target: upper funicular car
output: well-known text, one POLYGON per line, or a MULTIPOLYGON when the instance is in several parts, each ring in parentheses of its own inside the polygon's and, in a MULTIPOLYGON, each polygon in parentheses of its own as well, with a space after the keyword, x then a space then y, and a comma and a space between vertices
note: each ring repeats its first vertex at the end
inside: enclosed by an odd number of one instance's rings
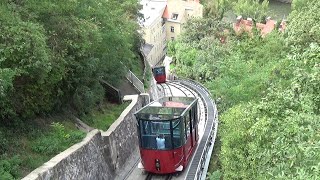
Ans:
POLYGON ((165 66, 157 66, 153 68, 152 71, 153 71, 153 75, 154 77, 158 84, 159 83, 165 83, 166 81, 166 75, 165 66))

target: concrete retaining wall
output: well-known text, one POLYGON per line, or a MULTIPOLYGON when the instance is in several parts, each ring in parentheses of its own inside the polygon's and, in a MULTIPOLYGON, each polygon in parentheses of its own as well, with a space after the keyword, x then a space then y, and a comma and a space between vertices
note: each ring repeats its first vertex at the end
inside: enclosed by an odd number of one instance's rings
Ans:
POLYGON ((78 180, 101 180, 114 179, 119 170, 125 165, 127 159, 131 156, 132 152, 136 151, 138 147, 138 142, 135 118, 133 114, 135 112, 147 103, 149 99, 148 93, 139 95, 124 96, 124 100, 131 100, 130 105, 125 109, 117 120, 111 126, 108 131, 102 133, 98 130, 94 130, 88 133, 85 139, 81 142, 71 147, 53 158, 49 161, 26 176, 23 180, 71 180, 77 179, 78 180))
MULTIPOLYGON (((118 173, 117 170, 121 170, 130 156, 138 147, 138 138, 136 126, 136 120, 134 114, 137 110, 149 103, 149 94, 141 94, 135 106, 130 107, 131 103, 126 110, 129 110, 122 113, 124 117, 120 116, 119 119, 124 119, 124 121, 118 121, 118 120, 114 123, 112 125, 107 131, 102 133, 102 135, 104 138, 104 153, 107 161, 111 165, 112 171, 118 173)), ((124 100, 128 99, 132 96, 124 96, 124 100)), ((139 97, 136 95, 131 95, 134 97, 139 97)))
POLYGON ((156 81, 152 75, 152 77, 150 81, 150 88, 148 90, 149 95, 150 93, 150 97, 151 101, 153 101, 159 98, 158 90, 157 89, 157 85, 156 81))

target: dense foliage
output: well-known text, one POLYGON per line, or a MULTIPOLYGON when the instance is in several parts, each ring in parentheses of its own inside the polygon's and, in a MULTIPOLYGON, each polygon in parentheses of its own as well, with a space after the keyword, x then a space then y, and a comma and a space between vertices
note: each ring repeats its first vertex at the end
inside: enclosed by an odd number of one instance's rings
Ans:
POLYGON ((319 79, 319 58, 320 50, 318 45, 312 44, 311 47, 302 54, 295 54, 287 59, 290 63, 289 71, 287 75, 292 76, 289 86, 278 86, 272 85, 268 88, 266 96, 258 102, 252 103, 243 103, 228 110, 222 118, 223 120, 221 136, 224 142, 222 150, 222 161, 224 169, 231 169, 225 171, 225 177, 230 178, 240 177, 247 179, 254 177, 262 178, 303 179, 316 179, 319 173, 319 163, 320 157, 318 151, 320 137, 317 133, 320 129, 319 122, 319 90, 320 86, 319 79))
MULTIPOLYGON (((104 90, 100 83, 101 78, 113 85, 117 85, 127 72, 127 68, 134 70, 141 60, 138 55, 140 43, 140 38, 138 34, 137 13, 139 6, 137 1, 133 0, 48 0, 0 0, 0 140, 0 179, 18 179, 47 161, 53 156, 69 147, 73 144, 80 141, 85 135, 74 127, 74 123, 67 117, 59 118, 58 123, 56 118, 48 118, 52 115, 61 114, 66 116, 64 112, 71 112, 78 115, 91 111, 97 104, 101 105, 104 98, 104 90)), ((112 115, 118 116, 118 111, 112 115)))
POLYGON ((222 19, 225 15, 227 12, 231 11, 238 16, 242 16, 245 18, 249 17, 255 19, 253 20, 259 21, 264 20, 267 15, 268 9, 268 5, 269 1, 267 0, 203 0, 202 2, 204 5, 204 15, 208 17, 213 18, 222 19))
MULTIPOLYGON (((293 0, 293 10, 289 17, 288 26, 284 34, 275 32, 262 39, 257 32, 252 38, 245 35, 240 37, 234 36, 233 33, 228 33, 225 43, 219 43, 215 35, 223 33, 222 29, 215 29, 213 33, 203 35, 195 28, 182 36, 180 40, 170 45, 170 54, 174 57, 176 65, 179 69, 175 71, 179 75, 197 79, 194 75, 201 74, 203 67, 208 67, 205 72, 210 73, 209 77, 201 79, 207 86, 218 100, 218 108, 220 112, 220 121, 219 134, 222 143, 220 156, 221 170, 210 174, 212 179, 218 179, 221 171, 224 179, 318 179, 320 172, 320 156, 319 152, 320 132, 319 120, 320 116, 320 56, 319 35, 320 29, 318 23, 320 5, 319 1, 313 0, 303 1, 293 0), (209 46, 202 46, 201 42, 210 38, 209 46), (199 62, 202 55, 211 60, 203 61, 201 66, 199 62), (184 39, 190 39, 190 35, 199 39, 194 38, 189 42, 184 39), (209 54, 220 54, 216 56, 209 56, 209 54)), ((192 21, 194 27, 202 27, 202 22, 192 21)), ((211 25, 203 29, 211 29, 211 25)))
POLYGON ((41 1, 33 0, 18 1, 14 0, 5 0, 0 3, 0 76, 0 121, 11 125, 14 119, 25 119, 66 107, 70 107, 79 112, 85 112, 91 109, 96 103, 101 101, 104 95, 103 89, 98 80, 103 79, 113 84, 117 83, 124 74, 125 70, 121 62, 130 68, 139 61, 137 55, 140 38, 137 31, 136 19, 138 7, 138 3, 133 0, 123 2, 114 0, 108 1, 101 0, 87 1, 83 0, 73 1, 60 0, 56 1, 46 0, 41 1))
POLYGON ((229 44, 221 44, 220 40, 226 38, 229 33, 230 26, 222 22, 217 21, 210 19, 192 19, 185 25, 185 29, 186 28, 179 41, 173 41, 169 43, 168 47, 168 51, 169 55, 173 55, 175 60, 175 67, 172 71, 177 74, 181 76, 189 77, 201 81, 211 79, 217 75, 218 71, 217 67, 217 63, 221 62, 224 56, 229 53, 229 44))
POLYGON ((75 128, 72 122, 65 119, 55 119, 45 120, 38 119, 37 123, 31 122, 28 124, 21 124, 18 129, 0 127, 0 137, 2 140, 0 144, 0 180, 9 180, 18 179, 29 173, 57 154, 63 151, 84 138, 86 134, 75 128))

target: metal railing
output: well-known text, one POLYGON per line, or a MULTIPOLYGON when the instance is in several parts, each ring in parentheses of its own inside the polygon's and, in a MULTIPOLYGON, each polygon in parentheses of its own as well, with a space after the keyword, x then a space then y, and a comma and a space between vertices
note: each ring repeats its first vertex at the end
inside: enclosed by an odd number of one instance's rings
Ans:
POLYGON ((131 82, 136 89, 141 93, 144 93, 145 92, 144 87, 144 85, 129 69, 128 72, 126 76, 126 78, 127 78, 129 82, 131 82))
MULTIPOLYGON (((129 82, 141 93, 145 93, 144 85, 138 77, 126 66, 120 61, 120 62, 125 68, 128 72, 127 71, 126 77, 129 82)), ((144 67, 144 71, 143 76, 144 78, 146 71, 145 73, 146 69, 145 71, 146 68, 144 67)), ((143 65, 145 66, 145 64, 143 65)), ((143 57, 144 59, 144 56, 143 57)))
POLYGON ((119 89, 116 88, 107 82, 107 81, 100 79, 100 82, 103 87, 104 87, 106 95, 108 96, 108 100, 112 101, 110 102, 122 103, 121 93, 119 89))

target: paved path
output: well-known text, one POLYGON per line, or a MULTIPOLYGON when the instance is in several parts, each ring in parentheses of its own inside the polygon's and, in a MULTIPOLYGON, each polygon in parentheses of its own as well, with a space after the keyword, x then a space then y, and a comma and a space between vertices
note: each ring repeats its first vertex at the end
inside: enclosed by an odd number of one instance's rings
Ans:
POLYGON ((126 95, 130 95, 139 94, 139 91, 126 79, 122 81, 122 82, 117 88, 120 90, 122 98, 126 95))

